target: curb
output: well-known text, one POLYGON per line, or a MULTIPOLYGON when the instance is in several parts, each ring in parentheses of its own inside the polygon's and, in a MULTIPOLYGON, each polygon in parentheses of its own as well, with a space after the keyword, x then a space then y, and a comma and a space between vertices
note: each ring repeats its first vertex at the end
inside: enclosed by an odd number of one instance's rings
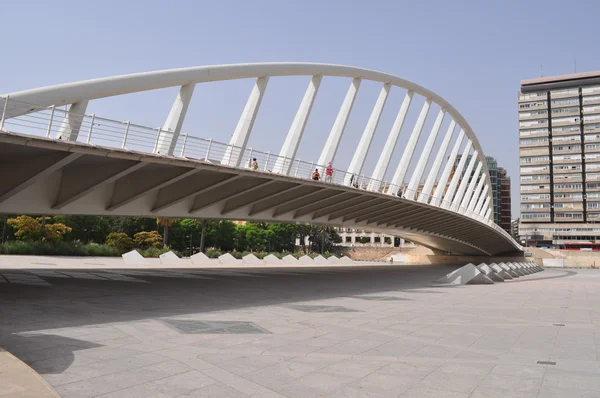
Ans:
POLYGON ((60 398, 60 396, 54 389, 45 379, 29 366, 11 353, 0 347, 0 384, 9 393, 5 396, 13 396, 38 398, 60 398))

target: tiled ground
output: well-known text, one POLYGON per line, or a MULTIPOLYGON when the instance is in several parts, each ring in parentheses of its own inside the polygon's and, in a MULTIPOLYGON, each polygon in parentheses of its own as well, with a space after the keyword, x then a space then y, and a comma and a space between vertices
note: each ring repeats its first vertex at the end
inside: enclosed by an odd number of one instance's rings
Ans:
POLYGON ((0 270, 0 344, 29 364, 65 397, 245 397, 365 397, 600 397, 600 365, 597 346, 600 342, 600 270, 552 270, 489 286, 438 287, 430 283, 452 268, 427 266, 354 267, 277 268, 226 270, 30 270, 0 270), (556 364, 537 364, 539 360, 556 364))

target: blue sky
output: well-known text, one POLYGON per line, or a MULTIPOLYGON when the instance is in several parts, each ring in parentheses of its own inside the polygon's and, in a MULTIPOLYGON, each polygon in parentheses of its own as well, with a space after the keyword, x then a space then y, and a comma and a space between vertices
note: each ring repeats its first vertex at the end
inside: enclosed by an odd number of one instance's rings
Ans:
MULTIPOLYGON (((498 159, 499 164, 507 168, 513 180, 513 216, 518 215, 518 154, 517 95, 521 79, 540 76, 540 64, 545 76, 574 72, 574 59, 580 72, 600 69, 596 22, 600 7, 597 1, 427 1, 284 1, 57 1, 3 1, 2 12, 3 57, 0 66, 0 93, 84 79, 144 71, 213 64, 271 61, 300 61, 345 64, 379 70, 411 80, 442 95, 464 115, 478 136, 485 153, 498 159)), ((252 80, 198 85, 183 129, 193 135, 224 141, 229 139, 252 86, 252 80)), ((250 143, 256 149, 279 151, 307 84, 307 77, 271 79, 250 143)), ((177 89, 167 89, 96 101, 87 110, 103 116, 153 126, 163 124, 177 89)), ((323 82, 298 155, 303 159, 316 161, 350 81, 332 78, 323 82)), ((361 88, 336 160, 337 168, 347 167, 381 86, 364 82, 361 88)), ((371 172, 405 93, 399 90, 392 90, 365 167, 371 172)), ((403 130, 393 161, 397 161, 421 105, 415 100, 403 130)), ((429 127, 437 113, 435 109, 429 114, 429 127)))

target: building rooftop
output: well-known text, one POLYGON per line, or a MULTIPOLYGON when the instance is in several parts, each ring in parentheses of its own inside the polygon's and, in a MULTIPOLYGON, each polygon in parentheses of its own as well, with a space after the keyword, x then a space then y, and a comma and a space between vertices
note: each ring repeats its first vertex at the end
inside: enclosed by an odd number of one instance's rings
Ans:
POLYGON ((564 88, 579 86, 596 85, 600 85, 600 71, 595 71, 591 72, 585 72, 544 77, 521 80, 521 92, 527 92, 539 90, 546 90, 564 88))

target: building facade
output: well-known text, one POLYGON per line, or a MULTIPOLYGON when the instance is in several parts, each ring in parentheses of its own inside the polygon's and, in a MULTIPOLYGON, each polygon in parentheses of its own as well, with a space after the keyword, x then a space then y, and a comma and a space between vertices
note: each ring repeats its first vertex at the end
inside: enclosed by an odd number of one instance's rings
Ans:
POLYGON ((523 242, 528 245, 569 248, 600 248, 600 158, 600 72, 591 72, 532 79, 521 81, 521 91, 518 95, 521 216, 519 228, 519 234, 523 242))
MULTIPOLYGON (((493 218, 495 223, 511 234, 511 199, 510 178, 504 168, 498 166, 498 163, 496 159, 490 156, 486 156, 486 160, 489 171, 493 202, 493 218)), ((461 156, 459 155, 455 161, 452 176, 461 158, 461 156)))

